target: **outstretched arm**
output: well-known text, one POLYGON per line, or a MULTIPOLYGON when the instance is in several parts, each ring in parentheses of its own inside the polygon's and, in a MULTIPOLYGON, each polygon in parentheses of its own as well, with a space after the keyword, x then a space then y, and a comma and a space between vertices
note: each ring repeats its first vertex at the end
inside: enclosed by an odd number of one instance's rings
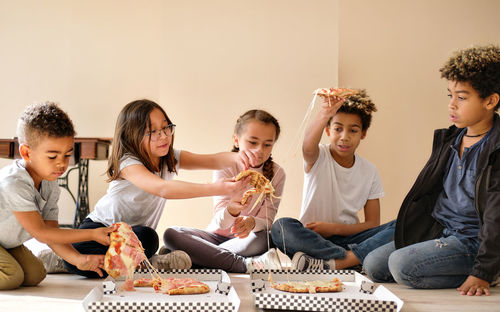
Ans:
MULTIPOLYGON (((68 262, 76 266, 78 269, 92 271, 96 272, 99 276, 103 276, 101 269, 105 268, 104 267, 104 255, 87 255, 81 254, 75 250, 73 246, 69 244, 47 244, 55 253, 68 262)), ((58 221, 45 221, 48 227, 53 228, 58 228, 58 221)))
POLYGON ((120 173, 120 177, 129 181, 139 188, 154 195, 172 199, 181 199, 208 196, 230 194, 242 184, 247 183, 247 180, 241 180, 235 183, 232 178, 228 178, 216 181, 217 182, 204 184, 173 180, 165 180, 149 171, 145 166, 137 164, 123 168, 120 173))
POLYGON ((95 229, 59 229, 57 221, 44 221, 38 211, 14 211, 14 214, 19 223, 35 238, 39 241, 48 244, 67 244, 85 241, 96 241, 104 245, 110 245, 110 240, 108 234, 113 231, 113 227, 103 227, 95 229))
POLYGON ((316 232, 324 237, 329 237, 335 235, 346 236, 356 234, 366 230, 380 225, 380 204, 379 199, 373 199, 367 201, 364 208, 365 217, 365 221, 361 223, 351 224, 332 223, 324 222, 313 222, 306 224, 306 227, 316 232))
POLYGON ((257 158, 252 150, 239 151, 238 153, 232 152, 224 152, 213 154, 197 154, 182 150, 180 156, 180 161, 179 165, 181 169, 191 169, 189 170, 198 169, 217 170, 233 166, 236 162, 240 167, 246 168, 257 165, 257 158))
POLYGON ((306 130, 303 142, 302 149, 304 160, 306 164, 305 169, 306 173, 309 172, 318 158, 319 154, 319 149, 318 145, 321 139, 323 131, 327 125, 329 119, 333 117, 345 100, 337 97, 332 97, 330 102, 327 100, 322 103, 320 111, 317 114, 306 130))

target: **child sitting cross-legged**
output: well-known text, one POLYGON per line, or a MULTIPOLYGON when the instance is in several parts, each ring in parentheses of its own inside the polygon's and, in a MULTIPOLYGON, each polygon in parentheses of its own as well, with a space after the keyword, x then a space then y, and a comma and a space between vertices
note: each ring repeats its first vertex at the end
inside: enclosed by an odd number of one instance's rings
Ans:
POLYGON ((303 143, 304 170, 305 174, 304 179, 303 198, 300 221, 292 218, 281 218, 273 224, 271 232, 272 240, 278 248, 292 258, 292 268, 300 270, 321 269, 342 269, 362 264, 364 258, 369 252, 393 239, 394 221, 380 226, 380 207, 379 198, 384 195, 382 184, 375 166, 354 152, 365 137, 372 118, 372 112, 376 111, 375 106, 364 90, 360 91, 346 99, 334 97, 324 101, 320 110, 306 132, 303 143), (328 135, 330 144, 319 144, 323 131, 328 135), (365 221, 360 223, 357 213, 364 208, 365 221))

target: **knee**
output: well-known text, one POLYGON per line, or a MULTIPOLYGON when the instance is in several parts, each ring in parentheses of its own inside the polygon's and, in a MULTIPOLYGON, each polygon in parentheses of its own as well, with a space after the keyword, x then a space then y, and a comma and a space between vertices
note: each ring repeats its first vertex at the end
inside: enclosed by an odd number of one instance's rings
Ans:
POLYGON ((24 272, 20 265, 16 262, 17 263, 4 263, 0 269, 0 290, 6 290, 15 289, 19 287, 23 284, 24 278, 24 272))
POLYGON ((179 240, 181 233, 181 229, 178 227, 170 227, 165 230, 165 231, 163 235, 163 240, 165 245, 167 249, 175 250, 179 249, 177 245, 177 243, 179 240))
POLYGON ((39 270, 31 270, 30 274, 26 274, 24 275, 24 279, 22 285, 25 286, 35 286, 37 285, 44 280, 46 276, 46 272, 42 265, 42 268, 39 270))
POLYGON ((387 263, 387 259, 383 259, 377 256, 374 252, 370 252, 365 258, 363 262, 363 268, 368 277, 372 280, 376 282, 386 282, 391 278, 388 278, 389 272, 387 263))
POLYGON ((281 240, 282 238, 282 234, 284 231, 285 235, 287 235, 291 233, 293 228, 295 228, 299 225, 302 226, 302 223, 296 219, 287 217, 283 218, 281 218, 275 221, 272 226, 271 229, 271 236, 273 239, 281 240))
POLYGON ((133 227, 134 231, 144 247, 146 256, 149 258, 158 250, 159 244, 159 238, 155 230, 149 227, 143 227, 137 228, 133 227))
POLYGON ((391 254, 389 258, 388 265, 390 271, 394 279, 397 283, 402 284, 413 287, 415 287, 412 282, 416 278, 410 276, 410 270, 414 265, 408 255, 403 252, 399 250, 397 250, 391 254))
POLYGON ((372 280, 376 282, 393 282, 394 280, 389 269, 388 261, 391 255, 394 251, 393 246, 389 244, 380 247, 370 252, 365 258, 363 262, 363 268, 368 277, 372 280))

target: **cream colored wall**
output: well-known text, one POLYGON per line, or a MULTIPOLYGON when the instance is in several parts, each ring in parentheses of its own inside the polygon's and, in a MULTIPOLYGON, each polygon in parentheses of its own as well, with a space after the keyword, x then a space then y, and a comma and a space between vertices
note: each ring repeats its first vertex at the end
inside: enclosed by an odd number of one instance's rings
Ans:
MULTIPOLYGON (((56 100, 71 115, 80 136, 112 136, 116 117, 122 106, 134 99, 146 97, 158 101, 177 124, 175 147, 195 152, 206 153, 231 149, 232 127, 238 115, 251 108, 263 108, 275 115, 282 125, 282 134, 272 154, 288 173, 285 192, 278 216, 298 216, 302 189, 301 155, 297 151, 299 140, 297 133, 312 98, 311 93, 315 88, 337 85, 366 88, 379 108, 367 137, 358 151, 378 167, 387 195, 382 201, 384 221, 395 217, 402 199, 429 155, 433 128, 448 126, 446 103, 446 82, 440 79, 438 69, 452 51, 476 43, 498 42, 500 2, 455 0, 389 1, 284 1, 146 1, 15 1, 0 0, 0 87, 1 111, 0 138, 15 135, 15 121, 25 106, 37 100, 56 100)), ((168 201, 158 232, 173 224, 204 228, 211 216, 211 198, 168 201)), ((90 202, 92 206, 105 192, 105 162, 91 161, 90 166, 90 202)), ((178 177, 183 180, 205 182, 212 180, 209 171, 184 172, 178 177)), ((64 191, 60 202, 63 221, 71 218, 72 204, 64 191)), ((8 160, 0 160, 0 166, 7 164, 8 160)))
POLYGON ((385 222, 396 216, 402 201, 430 154, 433 130, 450 126, 447 110, 447 84, 440 76, 439 69, 453 51, 476 44, 500 43, 500 20, 498 16, 500 9, 500 1, 490 0, 469 1, 465 0, 448 0, 444 1, 422 0, 417 1, 393 0, 364 1, 359 0, 340 0, 339 27, 339 80, 341 85, 366 88, 379 109, 374 115, 372 126, 365 141, 360 145, 359 152, 377 165, 382 178, 386 194, 382 201, 382 218, 385 222))
MULTIPOLYGON (((338 1, 315 1, 315 5, 301 1, 230 1, 103 1, 0 1, 0 69, 1 110, 0 137, 14 137, 16 120, 26 105, 38 100, 57 100, 73 119, 79 136, 98 136, 111 137, 118 112, 128 101, 145 97, 158 101, 177 125, 175 147, 195 152, 206 153, 231 150, 232 132, 237 117, 248 109, 257 108, 266 109, 277 117, 282 127, 282 134, 273 152, 274 159, 284 167, 288 177, 279 216, 299 216, 302 186, 301 156, 292 154, 298 146, 297 131, 310 104, 312 91, 320 86, 336 85, 338 69, 338 1)), ((212 215, 212 199, 169 200, 157 231, 161 234, 167 226, 180 225, 205 228, 212 215)), ((106 162, 90 161, 90 202, 92 206, 106 191, 105 177, 100 175, 105 170, 106 162)), ((211 181, 211 171, 186 172, 180 174, 179 179, 201 182, 211 181)), ((71 220, 72 203, 62 191, 61 206, 61 221, 71 220)), ((0 160, 0 166, 7 164, 8 160, 0 160)))

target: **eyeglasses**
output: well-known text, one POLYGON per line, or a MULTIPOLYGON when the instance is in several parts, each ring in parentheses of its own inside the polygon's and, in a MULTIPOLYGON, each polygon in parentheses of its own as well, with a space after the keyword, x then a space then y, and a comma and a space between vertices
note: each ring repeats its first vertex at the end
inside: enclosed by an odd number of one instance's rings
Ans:
POLYGON ((149 136, 151 141, 154 142, 160 139, 162 132, 166 137, 170 137, 174 135, 176 125, 174 124, 170 124, 165 127, 159 130, 153 130, 146 133, 145 136, 149 136))

